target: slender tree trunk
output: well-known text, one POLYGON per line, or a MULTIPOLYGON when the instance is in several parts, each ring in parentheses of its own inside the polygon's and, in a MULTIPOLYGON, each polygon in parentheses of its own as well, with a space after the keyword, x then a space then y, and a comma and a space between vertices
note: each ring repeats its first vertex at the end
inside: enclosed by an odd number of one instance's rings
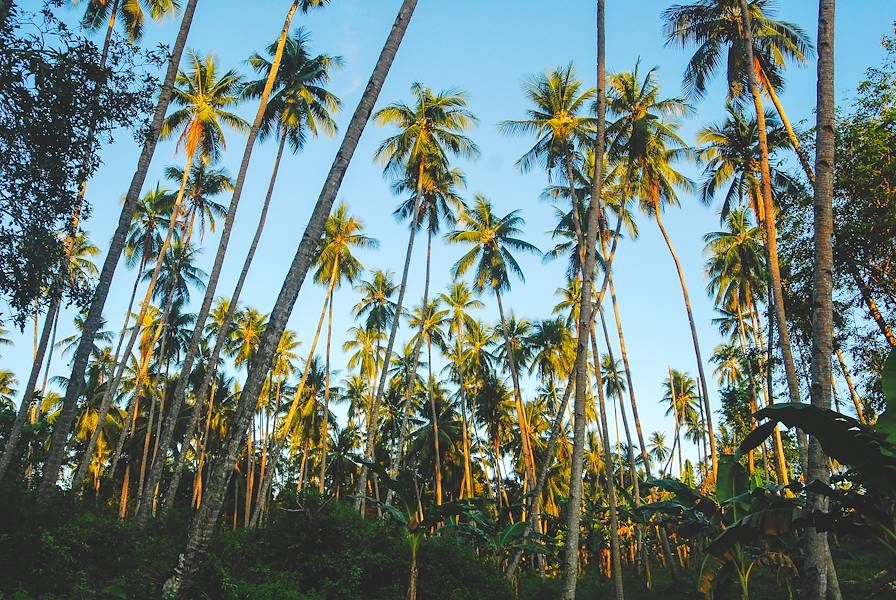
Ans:
MULTIPOLYGON (((236 215, 251 157, 254 147, 278 73, 286 41, 293 18, 300 4, 300 0, 293 0, 285 18, 266 83, 261 95, 256 115, 248 136, 242 159, 211 272, 206 285, 205 294, 182 365, 182 372, 189 374, 200 344, 204 336, 205 323, 211 309, 236 215)), ((185 395, 189 377, 179 377, 172 398, 170 413, 163 432, 161 445, 164 457, 168 452, 185 395)), ((164 461, 157 461, 153 466, 146 485, 148 489, 153 489, 161 479, 164 461)), ((144 525, 149 516, 147 507, 142 507, 137 516, 137 525, 144 525)), ((280 155, 278 151, 278 163, 280 155)))
MULTIPOLYGON (((763 88, 766 92, 771 100, 785 128, 789 140, 810 183, 814 186, 816 180, 815 175, 809 161, 809 156, 802 147, 796 134, 775 90, 773 85, 763 76, 763 88)), ((757 66, 754 61, 754 68, 757 66)))
POLYGON ((325 490, 325 483, 327 456, 329 441, 329 413, 330 391, 330 369, 333 308, 333 299, 331 295, 328 310, 326 354, 326 366, 324 400, 324 409, 322 417, 321 434, 321 453, 318 490, 322 497, 325 490))
MULTIPOLYGON (((816 158, 816 179, 813 209, 814 217, 814 252, 812 287, 812 347, 810 396, 812 405, 824 409, 830 409, 831 396, 833 337, 833 213, 832 209, 835 159, 834 38, 834 0, 819 0, 818 35, 816 158)), ((808 527, 805 534, 805 558, 802 570, 804 598, 815 600, 824 600, 827 595, 829 546, 826 533, 817 533, 814 527, 808 527)), ((820 444, 814 437, 810 437, 807 478, 827 483, 830 477, 829 462, 820 444)), ((826 497, 809 491, 807 500, 810 508, 819 511, 826 511, 828 503, 826 497)))
POLYGON ((861 399, 851 377, 849 369, 842 351, 839 347, 835 346, 835 353, 836 355, 848 387, 859 421, 866 422, 861 399))
POLYGON ((137 167, 128 190, 118 223, 100 273, 78 346, 74 354, 72 371, 63 401, 62 409, 56 422, 39 492, 40 497, 45 500, 55 488, 64 452, 64 446, 73 421, 84 380, 84 375, 93 345, 95 336, 101 325, 103 310, 117 264, 124 248, 126 236, 160 135, 162 124, 171 99, 175 79, 198 0, 187 0, 178 34, 176 38, 152 121, 137 163, 137 167))
POLYGON ((164 585, 164 592, 170 596, 180 596, 188 590, 203 558, 222 504, 224 493, 232 473, 241 439, 247 427, 265 377, 307 272, 310 267, 325 224, 352 156, 378 97, 417 3, 416 0, 404 0, 373 73, 347 128, 344 139, 328 174, 298 249, 287 274, 249 370, 234 417, 232 429, 224 445, 218 462, 210 475, 204 502, 191 524, 187 544, 172 575, 164 585))
MULTIPOLYGON (((388 365, 390 361, 400 323, 415 238, 423 205, 423 194, 422 190, 424 169, 424 164, 421 160, 417 176, 417 184, 414 208, 412 214, 410 231, 398 298, 396 304, 395 316, 392 322, 383 364, 388 365)), ((371 404, 371 410, 377 410, 384 394, 389 369, 384 368, 380 374, 379 380, 376 391, 371 404)), ((360 509, 367 485, 368 470, 366 466, 362 464, 359 477, 355 503, 357 509, 360 509)), ((364 458, 369 461, 373 458, 375 447, 375 440, 368 433, 365 445, 364 458)), ((391 492, 387 495, 391 497, 391 492)))
POLYGON ((683 269, 676 251, 662 221, 661 213, 658 206, 655 216, 657 224, 669 250, 675 264, 682 290, 697 362, 698 372, 706 417, 707 432, 710 439, 710 450, 713 480, 715 480, 717 472, 717 453, 712 414, 712 410, 710 406, 698 336, 683 269))
POLYGON ((782 280, 778 258, 775 219, 775 209, 772 193, 766 121, 758 78, 754 67, 753 44, 750 15, 746 0, 740 0, 744 47, 752 97, 756 114, 760 149, 761 195, 764 218, 764 225, 769 272, 774 298, 774 303, 779 332, 780 343, 791 402, 800 402, 799 388, 786 315, 783 294, 782 280))
POLYGON ((433 421, 434 455, 434 469, 436 500, 436 505, 441 507, 442 501, 442 481, 438 419, 438 414, 432 389, 433 382, 432 369, 432 363, 431 340, 427 337, 428 367, 428 383, 427 387, 429 403, 433 421))
POLYGON ((879 308, 873 297, 870 289, 861 276, 857 268, 853 264, 850 268, 851 274, 860 292, 862 298, 870 315, 875 322, 891 348, 896 348, 896 335, 881 313, 879 308))
MULTIPOLYGON (((586 421, 585 410, 585 394, 587 379, 587 366, 588 342, 593 309, 591 300, 596 261, 596 244, 602 205, 603 158, 604 154, 606 125, 604 0, 596 0, 597 91, 597 123, 594 153, 596 158, 592 183, 592 200, 588 208, 584 260, 582 267, 582 278, 575 364, 575 390, 573 436, 573 452, 571 464, 569 498, 565 550, 560 597, 564 600, 574 600, 577 586, 580 523, 583 492, 583 465, 586 421)), ((617 580, 616 597, 622 599, 621 580, 617 580)))

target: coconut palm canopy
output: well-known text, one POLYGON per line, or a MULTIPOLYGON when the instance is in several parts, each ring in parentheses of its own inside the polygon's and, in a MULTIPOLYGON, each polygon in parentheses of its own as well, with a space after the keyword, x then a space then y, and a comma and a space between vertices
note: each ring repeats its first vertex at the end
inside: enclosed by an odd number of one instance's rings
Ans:
MULTIPOLYGON (((0 10, 0 40, 9 51, 0 72, 44 95, 47 115, 71 109, 71 94, 89 94, 100 107, 124 73, 154 88, 121 136, 97 130, 102 114, 71 114, 71 135, 97 147, 79 156, 80 172, 46 174, 70 179, 77 208, 60 223, 27 213, 36 230, 53 227, 48 273, 15 272, 10 277, 47 282, 23 314, 0 314, 0 500, 10 496, 49 565, 70 550, 55 527, 69 524, 65 513, 41 519, 61 488, 73 507, 113 520, 139 545, 177 534, 149 567, 123 549, 97 592, 156 597, 280 597, 286 581, 303 597, 436 597, 454 585, 470 598, 575 597, 584 593, 653 598, 672 588, 718 598, 762 588, 763 597, 875 597, 869 583, 832 575, 853 557, 893 551, 894 479, 867 469, 895 469, 891 449, 896 308, 895 42, 891 26, 896 13, 886 0, 840 7, 833 28, 833 1, 681 0, 676 3, 563 2, 547 13, 513 2, 298 0, 249 6, 232 0, 82 0, 48 3, 43 14, 21 1, 0 10), (302 578, 268 555, 274 548, 301 557, 330 533, 314 529, 329 518, 391 521, 369 532, 355 521, 352 552, 366 552, 375 536, 390 536, 375 577, 366 565, 350 564, 357 588, 310 565, 302 578), (258 567, 229 572, 247 537, 227 537, 236 528, 256 531, 258 567), (55 69, 91 73, 92 89, 42 89, 55 69), (469 580, 432 587, 454 547, 469 580), (863 440, 851 454, 824 437, 834 431, 863 440)), ((90 558, 70 560, 64 582, 41 588, 25 570, 0 579, 0 597, 75 597, 101 585, 90 558)), ((6 128, 22 148, 41 147, 30 117, 6 128)), ((81 543, 86 557, 100 538, 94 532, 81 543)), ((21 223, 14 202, 0 212, 21 223)))

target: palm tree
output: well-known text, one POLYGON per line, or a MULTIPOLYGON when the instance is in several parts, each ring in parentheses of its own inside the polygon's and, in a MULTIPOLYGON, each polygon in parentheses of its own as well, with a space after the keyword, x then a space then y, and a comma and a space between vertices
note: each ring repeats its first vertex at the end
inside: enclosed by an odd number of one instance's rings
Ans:
POLYGON ((689 155, 689 149, 679 135, 677 122, 666 120, 688 112, 688 107, 683 100, 676 98, 660 98, 659 87, 652 68, 642 80, 636 67, 634 71, 615 75, 610 80, 611 92, 609 102, 609 109, 620 117, 611 128, 611 152, 621 157, 631 169, 627 175, 643 212, 654 218, 672 257, 678 274, 695 352, 710 441, 713 475, 717 468, 717 461, 713 422, 699 341, 683 268, 662 219, 663 209, 679 204, 677 189, 690 190, 692 183, 672 166, 675 161, 689 155))
MULTIPOLYGON (((287 414, 282 420, 279 440, 272 454, 273 462, 264 481, 264 492, 270 489, 270 484, 285 434, 290 431, 308 378, 323 324, 335 290, 344 282, 353 283, 359 278, 364 268, 352 253, 354 249, 367 249, 379 247, 377 241, 363 234, 364 226, 360 220, 349 213, 347 205, 341 203, 327 220, 316 261, 317 267, 314 278, 317 283, 327 285, 323 306, 306 360, 306 366, 299 382, 295 396, 287 414)), ((328 340, 332 334, 328 329, 328 340)), ((329 356, 325 360, 329 365, 329 356)))
POLYGON ((488 288, 494 293, 499 312, 499 316, 505 344, 506 357, 513 381, 518 423, 521 435, 526 474, 531 485, 535 484, 535 466, 524 409, 518 371, 502 301, 502 292, 510 289, 510 274, 524 280, 522 270, 512 252, 541 253, 535 246, 517 237, 522 231, 523 219, 518 210, 501 217, 495 215, 492 204, 483 195, 475 195, 473 207, 461 215, 458 223, 464 228, 447 233, 446 240, 450 243, 473 246, 452 266, 452 277, 461 277, 474 266, 473 289, 479 293, 488 288))
MULTIPOLYGON (((185 240, 191 241, 195 220, 199 218, 200 232, 200 240, 203 240, 206 228, 214 234, 215 230, 216 218, 222 217, 226 212, 223 205, 211 199, 225 192, 233 190, 233 182, 225 169, 211 169, 207 163, 201 161, 191 166, 184 194, 189 205, 183 213, 183 220, 187 225, 185 229, 185 240)), ((168 166, 165 171, 166 177, 170 180, 178 182, 184 180, 184 170, 175 166, 168 166)))
MULTIPOLYGON (((242 83, 240 77, 233 69, 218 76, 216 63, 213 57, 204 57, 190 52, 190 70, 178 72, 174 103, 181 107, 166 118, 162 128, 163 138, 178 135, 177 147, 183 146, 187 156, 186 165, 182 172, 180 187, 174 202, 169 220, 167 233, 160 247, 136 322, 143 322, 151 300, 183 209, 183 202, 192 168, 197 157, 203 162, 214 163, 226 147, 222 123, 226 123, 237 130, 244 129, 247 124, 241 118, 228 110, 239 101, 236 91, 242 83)), ((105 413, 118 388, 125 366, 124 360, 117 368, 101 405, 99 423, 104 422, 105 413)), ((126 358, 130 355, 139 334, 139 328, 134 327, 123 354, 126 358)), ((79 472, 86 475, 84 465, 91 463, 94 444, 89 442, 79 472)), ((157 325, 159 338, 167 320, 164 316, 157 325)), ((166 304, 165 314, 170 311, 170 304, 166 304)), ((147 514, 145 507, 138 515, 147 514)), ((154 493, 156 480, 150 491, 154 493)), ((190 372, 185 364, 183 371, 190 372)))
POLYGON ((435 382, 432 371, 432 346, 434 341, 439 348, 446 348, 446 325, 450 327, 450 311, 441 307, 441 301, 437 299, 429 303, 415 308, 410 315, 409 326, 417 331, 413 339, 415 346, 419 346, 419 339, 425 340, 427 351, 427 361, 429 368, 426 387, 428 403, 431 410, 432 437, 434 445, 434 477, 437 507, 442 505, 442 479, 439 425, 439 413, 434 395, 435 382))
MULTIPOLYGON (((375 159, 384 164, 384 174, 391 176, 397 181, 396 191, 403 191, 413 185, 415 190, 414 204, 410 211, 399 209, 397 215, 410 217, 410 232, 395 312, 400 315, 402 311, 415 238, 424 216, 429 216, 427 266, 422 305, 429 304, 428 291, 432 233, 438 229, 439 217, 446 213, 441 208, 446 199, 455 199, 454 187, 462 181, 458 174, 449 168, 450 157, 476 158, 479 153, 477 146, 462 133, 478 121, 467 108, 467 95, 462 91, 451 89, 436 93, 416 82, 410 89, 416 100, 413 106, 400 102, 392 103, 376 113, 373 119, 380 125, 390 125, 398 128, 399 132, 383 141, 376 151, 375 159), (428 210, 424 214, 424 204, 428 200, 428 210)), ((393 319, 386 347, 386 360, 390 361, 401 319, 393 319)), ((377 384, 372 408, 375 413, 382 399, 386 384, 386 374, 384 369, 377 384)), ((356 504, 360 505, 367 479, 367 466, 362 464, 356 504)), ((365 446, 365 459, 371 461, 374 450, 374 437, 369 437, 365 446)))
MULTIPOLYGON (((135 43, 142 38, 147 12, 152 19, 159 21, 166 16, 175 13, 180 7, 180 2, 176 0, 140 0, 136 1, 120 0, 74 0, 73 4, 86 4, 85 11, 80 23, 89 31, 95 31, 105 26, 107 33, 103 56, 107 53, 112 31, 116 24, 120 24, 131 43, 135 43)), ((105 64, 104 60, 101 65, 105 64)))
POLYGON ((672 451, 673 455, 677 445, 679 453, 679 474, 683 473, 682 447, 680 432, 687 422, 697 419, 697 410, 693 407, 698 401, 695 382, 689 375, 677 370, 669 369, 669 377, 663 382, 664 393, 661 402, 667 405, 666 416, 674 416, 675 430, 672 451))
POLYGON ((461 280, 452 283, 448 290, 438 295, 438 301, 445 305, 450 314, 450 331, 454 339, 455 345, 452 368, 458 388, 458 398, 461 411, 464 460, 464 486, 469 497, 473 497, 473 486, 471 453, 472 441, 471 437, 473 424, 469 419, 468 384, 469 369, 464 342, 466 332, 476 325, 470 311, 484 307, 483 303, 475 297, 468 285, 461 280))
POLYGON ((796 24, 774 19, 774 3, 769 0, 751 0, 745 5, 739 0, 696 0, 690 4, 670 6, 663 14, 667 44, 694 45, 698 48, 689 61, 684 76, 684 85, 692 97, 700 98, 705 94, 709 81, 721 65, 725 65, 729 100, 740 101, 750 86, 751 71, 755 71, 763 90, 771 99, 785 127, 786 133, 809 179, 814 182, 814 176, 808 160, 808 156, 802 148, 777 95, 784 83, 782 72, 788 61, 803 65, 810 59, 813 51, 808 35, 796 24), (749 21, 752 27, 744 27, 744 14, 749 21))
MULTIPOLYGON (((125 237, 130 226, 147 173, 161 133, 166 114, 173 96, 175 81, 198 0, 187 0, 180 26, 174 42, 158 100, 137 162, 137 166, 126 194, 119 220, 107 253, 88 309, 84 332, 72 362, 72 368, 59 417, 56 421, 48 455, 44 465, 43 476, 38 492, 41 500, 45 500, 55 488, 64 453, 64 445, 70 431, 89 358, 94 336, 101 326, 102 314, 117 264, 125 247, 125 237)), ((16 443, 21 432, 20 421, 17 417, 16 426, 10 436, 0 462, 0 480, 2 478, 15 450, 16 443)), ((29 399, 34 387, 33 383, 27 386, 29 399)))
POLYGON ((187 544, 174 573, 165 583, 164 588, 167 594, 177 595, 190 586, 206 549, 210 533, 216 521, 244 434, 248 427, 250 415, 244 407, 254 405, 261 391, 274 353, 307 272, 312 263, 329 214, 353 153, 378 97, 416 6, 416 0, 403 0, 402 4, 367 86, 346 130, 345 136, 313 210, 305 233, 290 267, 271 315, 271 324, 267 328, 255 360, 249 370, 240 399, 234 423, 214 471, 210 474, 205 501, 196 516, 188 533, 187 544))
POLYGON ((665 439, 665 434, 656 430, 655 432, 651 433, 649 440, 649 455, 652 460, 657 462, 660 466, 660 477, 664 477, 663 465, 668 455, 668 450, 665 439))
POLYGON ((499 130, 509 134, 534 134, 537 138, 536 144, 516 163, 522 172, 527 172, 537 165, 544 167, 549 173, 560 170, 569 187, 569 198, 574 208, 572 215, 579 252, 583 251, 584 234, 578 214, 575 188, 577 163, 582 161, 583 150, 591 146, 597 118, 581 114, 587 110, 595 95, 595 89, 582 89, 582 83, 576 79, 575 69, 571 63, 566 66, 535 76, 524 84, 524 92, 533 106, 528 112, 528 119, 499 122, 499 130))

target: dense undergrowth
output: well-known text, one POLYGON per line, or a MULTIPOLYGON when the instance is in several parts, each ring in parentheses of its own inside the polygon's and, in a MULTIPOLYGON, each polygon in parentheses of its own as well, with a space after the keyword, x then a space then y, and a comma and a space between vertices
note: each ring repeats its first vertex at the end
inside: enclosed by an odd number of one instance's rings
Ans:
MULTIPOLYGON (((402 600, 406 595, 409 547, 401 532, 385 520, 359 518, 349 503, 308 498, 300 504, 292 500, 277 506, 267 527, 258 532, 221 526, 194 590, 195 598, 281 600, 402 600)), ((187 517, 178 512, 142 531, 118 519, 114 511, 60 495, 49 506, 38 507, 30 494, 18 488, 0 488, 0 597, 12 600, 40 599, 155 599, 174 565, 186 534, 187 517)), ((420 549, 418 598, 422 600, 551 600, 558 596, 558 581, 524 574, 514 587, 505 581, 496 565, 479 557, 473 549, 450 533, 425 539, 420 549)), ((853 544, 840 544, 835 551, 844 598, 892 598, 895 571, 878 551, 853 544)), ((652 567, 653 591, 644 590, 644 578, 634 571, 625 573, 626 597, 630 600, 654 598, 697 598, 694 573, 685 573, 679 583, 672 582, 667 571, 657 564, 652 567)), ((787 594, 769 570, 758 570, 750 587, 753 600, 788 598, 787 594)), ((583 578, 578 596, 582 598, 611 597, 613 585, 601 575, 583 578)))

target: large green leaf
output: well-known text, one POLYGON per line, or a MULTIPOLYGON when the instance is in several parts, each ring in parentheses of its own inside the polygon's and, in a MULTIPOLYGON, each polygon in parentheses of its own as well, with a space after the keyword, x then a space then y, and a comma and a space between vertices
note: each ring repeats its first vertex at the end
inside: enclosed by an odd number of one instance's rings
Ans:
POLYGON ((748 477, 746 471, 733 455, 723 454, 719 459, 716 491, 716 495, 720 503, 724 503, 749 491, 748 477))
POLYGON ((882 390, 886 401, 887 408, 879 417, 876 424, 876 429, 885 435, 888 442, 896 444, 896 350, 892 350, 884 365, 882 372, 881 383, 882 390))

